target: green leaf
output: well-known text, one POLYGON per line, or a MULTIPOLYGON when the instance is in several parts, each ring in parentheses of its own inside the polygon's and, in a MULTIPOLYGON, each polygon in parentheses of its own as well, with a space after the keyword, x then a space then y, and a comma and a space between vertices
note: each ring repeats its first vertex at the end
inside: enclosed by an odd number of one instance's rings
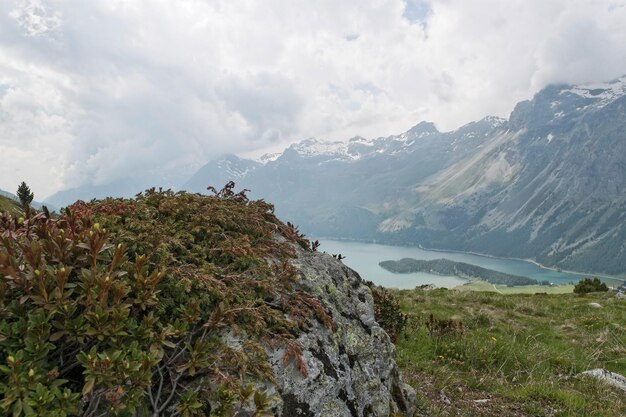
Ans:
POLYGON ((13 417, 19 417, 22 413, 23 408, 22 405, 22 400, 20 399, 18 399, 15 403, 13 407, 13 417))
POLYGON ((23 404, 23 409, 26 416, 35 416, 37 415, 34 411, 32 407, 29 405, 28 401, 25 401, 21 404, 23 404))
POLYGON ((65 331, 59 331, 57 332, 56 332, 51 335, 49 340, 52 342, 54 342, 62 338, 67 332, 65 331))
POLYGON ((86 395, 91 392, 95 384, 95 378, 92 377, 87 379, 82 391, 82 396, 86 395))
POLYGON ((167 340, 163 340, 162 343, 164 345, 170 348, 176 348, 176 344, 172 342, 167 340))

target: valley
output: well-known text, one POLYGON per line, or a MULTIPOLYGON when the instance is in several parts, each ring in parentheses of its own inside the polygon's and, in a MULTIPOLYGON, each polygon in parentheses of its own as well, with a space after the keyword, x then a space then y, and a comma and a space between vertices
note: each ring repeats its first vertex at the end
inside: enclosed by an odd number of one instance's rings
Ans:
MULTIPOLYGON (((626 271, 626 144, 626 76, 605 83, 547 86, 531 99, 517 104, 508 119, 489 116, 448 132, 440 132, 433 123, 421 122, 404 133, 376 138, 354 137, 344 142, 311 138, 292 144, 282 151, 254 159, 228 154, 210 161, 176 188, 206 194, 208 186, 220 187, 231 179, 240 188, 251 189, 250 196, 274 203, 280 219, 294 223, 308 235, 410 246, 421 246, 448 251, 475 252, 503 258, 529 259, 547 267, 597 275, 624 275, 626 271)), ((131 196, 142 190, 141 178, 120 183, 62 191, 46 200, 58 206, 103 195, 131 196)))
POLYGON ((548 267, 599 275, 618 275, 626 273, 626 143, 623 133, 626 129, 626 76, 606 83, 587 85, 552 85, 538 92, 533 99, 518 103, 508 119, 487 117, 449 132, 440 132, 432 123, 422 122, 402 134, 372 139, 356 137, 344 142, 308 139, 290 146, 281 153, 255 160, 228 155, 208 163, 181 187, 194 192, 206 192, 206 186, 232 180, 239 186, 252 190, 251 195, 275 203, 278 217, 298 225, 306 234, 336 238, 480 253, 505 258, 530 259, 548 267))

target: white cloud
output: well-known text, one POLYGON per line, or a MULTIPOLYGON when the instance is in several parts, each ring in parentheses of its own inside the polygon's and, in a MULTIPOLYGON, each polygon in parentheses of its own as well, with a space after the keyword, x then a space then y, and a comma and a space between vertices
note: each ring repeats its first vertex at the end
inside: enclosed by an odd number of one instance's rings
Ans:
POLYGON ((626 73, 626 1, 605 0, 472 0, 347 0, 343 1, 231 0, 5 0, 0 9, 0 188, 11 190, 24 178, 40 197, 63 188, 89 183, 98 185, 132 176, 168 185, 178 183, 208 159, 222 152, 249 152, 282 147, 285 143, 310 136, 343 139, 356 135, 375 136, 398 133, 424 119, 433 121, 442 129, 451 129, 489 114, 507 116, 517 101, 526 99, 548 83, 605 80, 626 73))
POLYGON ((51 33, 61 25, 61 18, 57 11, 50 13, 48 9, 42 0, 20 0, 9 13, 9 16, 15 20, 24 30, 24 33, 28 36, 38 36, 51 33))

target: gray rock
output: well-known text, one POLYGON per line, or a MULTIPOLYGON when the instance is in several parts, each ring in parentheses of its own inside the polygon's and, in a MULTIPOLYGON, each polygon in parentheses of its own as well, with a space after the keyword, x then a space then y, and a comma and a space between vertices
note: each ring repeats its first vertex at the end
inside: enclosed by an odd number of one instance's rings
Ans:
POLYGON ((412 416, 415 408, 415 393, 412 388, 402 382, 395 360, 395 347, 384 330, 378 325, 374 317, 373 300, 370 290, 363 283, 357 273, 329 255, 298 250, 298 257, 292 261, 300 275, 299 288, 319 298, 337 326, 334 332, 312 318, 310 330, 299 337, 298 341, 302 347, 302 356, 308 372, 306 376, 299 372, 293 361, 284 362, 285 352, 283 348, 271 352, 271 361, 276 377, 276 385, 272 390, 282 399, 282 403, 273 410, 276 417, 365 417, 387 417, 399 411, 406 416, 412 416))
POLYGON ((596 368, 591 370, 585 371, 578 375, 589 376, 600 380, 608 384, 618 388, 626 392, 626 377, 616 373, 611 372, 605 369, 600 368, 596 368))

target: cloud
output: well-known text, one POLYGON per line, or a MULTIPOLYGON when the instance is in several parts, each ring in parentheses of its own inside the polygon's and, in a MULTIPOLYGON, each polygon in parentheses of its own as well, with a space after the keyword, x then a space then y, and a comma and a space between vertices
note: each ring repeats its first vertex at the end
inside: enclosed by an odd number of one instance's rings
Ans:
POLYGON ((56 12, 50 13, 45 4, 40 0, 20 0, 9 13, 9 17, 15 20, 24 31, 27 36, 40 36, 54 31, 60 26, 61 22, 60 15, 56 12))
POLYGON ((11 190, 23 179, 41 196, 64 188, 140 178, 146 185, 177 185, 208 159, 225 152, 245 153, 276 149, 307 136, 344 140, 355 135, 376 136, 402 132, 423 119, 434 121, 440 129, 451 129, 489 114, 507 116, 517 101, 526 99, 548 83, 608 80, 626 72, 626 1, 549 0, 538 2, 523 0, 432 0, 258 1, 248 0, 133 0, 8 0, 0 3, 0 155, 0 188, 11 190))

